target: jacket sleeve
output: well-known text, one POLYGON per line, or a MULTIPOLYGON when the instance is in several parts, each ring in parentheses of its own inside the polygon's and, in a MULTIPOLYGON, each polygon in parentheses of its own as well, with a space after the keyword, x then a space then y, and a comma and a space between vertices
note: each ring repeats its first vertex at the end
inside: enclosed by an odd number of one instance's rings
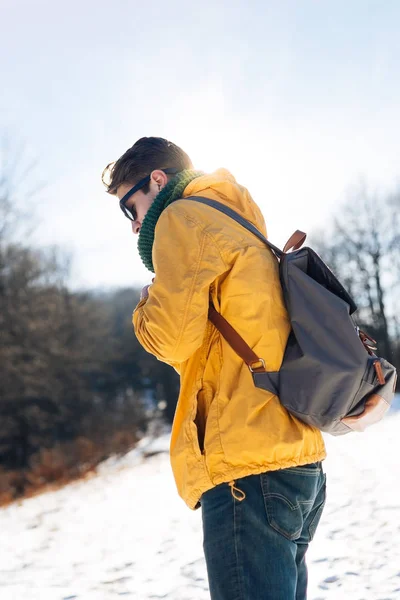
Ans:
POLYGON ((148 299, 140 301, 133 314, 133 322, 136 335, 142 347, 162 361, 175 365, 186 361, 202 344, 208 317, 209 297, 210 286, 217 277, 227 270, 225 263, 214 240, 202 224, 197 222, 175 204, 164 211, 160 217, 156 227, 153 249, 153 263, 155 271, 154 283, 149 287, 148 299))

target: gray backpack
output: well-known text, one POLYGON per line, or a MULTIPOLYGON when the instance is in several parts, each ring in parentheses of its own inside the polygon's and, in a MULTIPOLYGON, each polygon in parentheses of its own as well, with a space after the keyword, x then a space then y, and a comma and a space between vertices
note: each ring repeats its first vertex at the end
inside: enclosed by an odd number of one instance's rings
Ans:
POLYGON ((394 396, 396 383, 396 370, 390 363, 374 354, 374 340, 356 326, 352 318, 357 308, 349 294, 317 254, 311 248, 301 248, 306 235, 298 231, 290 238, 283 251, 271 244, 252 224, 228 207, 216 201, 196 196, 187 198, 210 206, 222 212, 236 221, 262 240, 273 252, 279 261, 280 277, 284 299, 291 323, 291 329, 280 371, 268 371, 267 360, 256 355, 243 339, 210 304, 209 318, 233 349, 249 366, 255 386, 276 394, 285 408, 292 414, 304 422, 334 435, 340 435, 355 431, 363 431, 367 426, 378 422, 389 408, 394 396))

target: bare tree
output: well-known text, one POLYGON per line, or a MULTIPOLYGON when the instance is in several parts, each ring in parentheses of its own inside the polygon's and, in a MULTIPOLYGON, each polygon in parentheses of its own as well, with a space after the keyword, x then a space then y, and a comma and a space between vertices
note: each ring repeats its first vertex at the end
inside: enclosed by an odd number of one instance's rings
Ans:
POLYGON ((32 200, 37 199, 40 191, 44 188, 44 184, 39 180, 36 159, 32 158, 25 143, 15 144, 6 132, 1 132, 0 137, 0 242, 5 241, 9 242, 24 238, 31 232, 35 222, 32 207, 32 200), (22 217, 29 209, 29 220, 22 217))
POLYGON ((365 184, 360 184, 347 199, 336 215, 330 233, 316 236, 316 245, 321 255, 343 282, 359 306, 357 317, 363 326, 367 327, 380 343, 382 354, 389 359, 393 358, 393 339, 395 335, 395 289, 400 283, 399 257, 400 253, 399 208, 400 193, 391 196, 381 197, 377 194, 370 192, 365 184))

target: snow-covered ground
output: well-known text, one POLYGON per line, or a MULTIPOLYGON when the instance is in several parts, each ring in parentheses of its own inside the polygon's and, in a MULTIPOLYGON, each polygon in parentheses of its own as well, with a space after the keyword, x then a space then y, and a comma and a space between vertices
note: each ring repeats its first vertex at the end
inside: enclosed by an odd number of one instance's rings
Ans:
MULTIPOLYGON (((187 509, 176 493, 166 452, 143 459, 143 449, 133 451, 119 461, 107 461, 93 479, 71 484, 60 490, 29 499, 0 511, 0 600, 105 600, 123 597, 132 599, 209 600, 206 572, 202 551, 201 514, 187 509)), ((328 500, 319 529, 309 551, 309 600, 400 600, 400 413, 393 412, 382 423, 363 434, 353 434, 340 438, 326 437, 329 457, 324 464, 328 479, 328 500)), ((169 442, 164 437, 158 443, 164 449, 169 442)))

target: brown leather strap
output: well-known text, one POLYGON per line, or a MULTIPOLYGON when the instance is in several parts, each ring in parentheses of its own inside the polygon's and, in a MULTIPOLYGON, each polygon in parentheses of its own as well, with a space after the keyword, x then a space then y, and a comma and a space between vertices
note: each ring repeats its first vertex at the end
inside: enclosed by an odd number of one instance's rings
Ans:
POLYGON ((291 236, 285 245, 283 249, 284 254, 285 253, 293 249, 294 250, 299 249, 303 244, 307 236, 307 234, 299 230, 296 230, 291 236))
POLYGON ((381 364, 379 360, 380 359, 378 359, 374 361, 374 367, 377 377, 378 381, 380 385, 384 385, 386 383, 381 364))
POLYGON ((260 359, 222 315, 218 313, 212 304, 210 304, 208 315, 209 319, 227 341, 231 347, 254 372, 262 372, 266 369, 262 366, 263 361, 260 359), (256 366, 258 363, 262 363, 260 365, 256 366))
POLYGON ((363 331, 358 328, 358 334, 360 339, 364 346, 364 347, 368 353, 372 356, 374 355, 374 351, 378 349, 377 348, 375 344, 377 343, 373 338, 363 331))

